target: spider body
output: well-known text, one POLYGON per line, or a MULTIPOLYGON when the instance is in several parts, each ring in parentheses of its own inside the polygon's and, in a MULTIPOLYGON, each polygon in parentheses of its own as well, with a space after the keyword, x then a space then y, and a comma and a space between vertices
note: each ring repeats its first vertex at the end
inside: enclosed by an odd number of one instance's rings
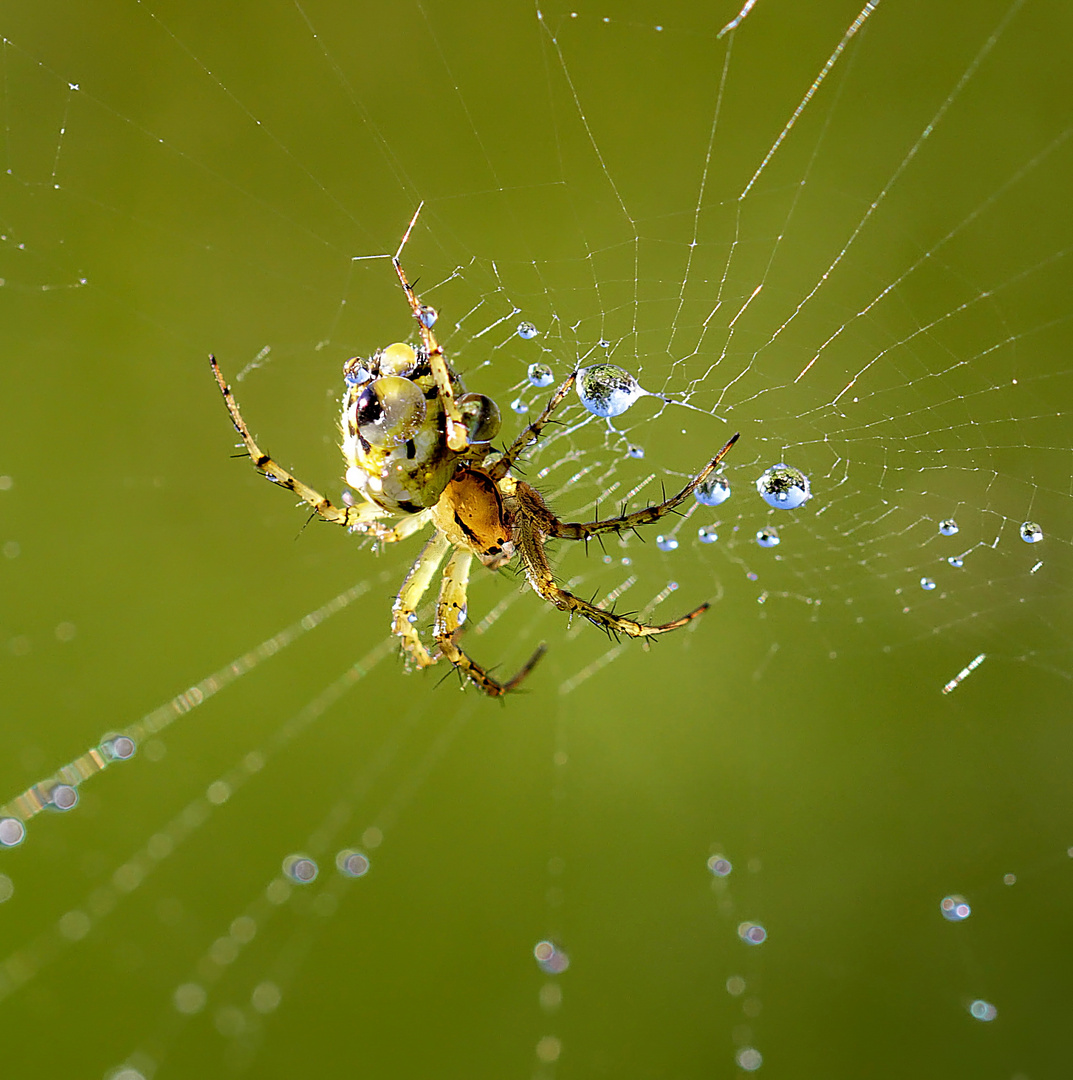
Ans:
POLYGON ((392 629, 410 660, 421 669, 445 658, 486 694, 498 697, 516 688, 544 653, 542 644, 516 676, 502 683, 460 649, 458 640, 466 618, 466 591, 473 557, 494 571, 520 557, 528 583, 540 596, 564 612, 580 614, 609 633, 645 638, 685 626, 708 608, 706 603, 668 624, 646 625, 580 599, 557 585, 544 547, 548 539, 581 540, 651 524, 672 511, 711 475, 739 436, 735 435, 681 491, 659 504, 609 519, 574 524, 559 520, 534 488, 513 476, 510 470, 521 453, 533 443, 574 384, 574 373, 557 389, 537 418, 501 453, 490 446, 500 427, 500 412, 491 398, 466 392, 432 332, 436 312, 420 303, 396 258, 393 263, 418 326, 419 346, 396 343, 378 351, 370 360, 352 359, 345 364, 341 425, 347 484, 362 496, 355 505, 338 507, 283 469, 257 445, 214 358, 209 358, 230 416, 256 468, 272 481, 294 493, 321 518, 386 543, 397 542, 431 525, 436 530, 411 568, 393 604, 392 629), (446 557, 433 626, 435 652, 427 649, 416 628, 418 605, 446 557), (393 527, 386 518, 400 518, 393 527))

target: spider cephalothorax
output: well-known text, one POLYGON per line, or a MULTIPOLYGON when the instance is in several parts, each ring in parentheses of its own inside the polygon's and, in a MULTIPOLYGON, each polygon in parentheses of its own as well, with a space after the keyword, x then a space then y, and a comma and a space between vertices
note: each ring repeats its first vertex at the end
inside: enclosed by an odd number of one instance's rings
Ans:
POLYGON ((397 258, 393 263, 418 326, 420 345, 391 344, 367 360, 353 358, 344 365, 345 388, 341 421, 347 484, 363 498, 353 506, 338 507, 280 467, 254 442, 214 358, 209 358, 230 415, 253 462, 267 478, 295 493, 321 518, 389 544, 431 525, 436 531, 413 564, 394 602, 392 630, 415 665, 424 668, 445 657, 488 695, 499 696, 518 686, 544 652, 543 644, 512 679, 500 683, 461 649, 457 643, 465 618, 469 569, 474 556, 491 569, 501 568, 518 556, 532 589, 563 612, 578 613, 609 632, 645 638, 684 626, 708 608, 706 603, 672 622, 651 626, 617 615, 575 596, 557 585, 544 548, 547 539, 583 539, 651 524, 673 510, 710 476, 736 440, 736 434, 689 484, 664 502, 614 518, 581 523, 560 522, 534 488, 514 477, 510 471, 519 455, 534 442, 575 383, 573 374, 556 390, 538 417, 501 453, 490 446, 500 427, 499 409, 489 397, 467 393, 432 332, 436 311, 420 303, 397 258), (416 628, 416 609, 447 554, 434 623, 435 652, 425 647, 416 628), (393 527, 384 522, 387 518, 400 519, 393 527))

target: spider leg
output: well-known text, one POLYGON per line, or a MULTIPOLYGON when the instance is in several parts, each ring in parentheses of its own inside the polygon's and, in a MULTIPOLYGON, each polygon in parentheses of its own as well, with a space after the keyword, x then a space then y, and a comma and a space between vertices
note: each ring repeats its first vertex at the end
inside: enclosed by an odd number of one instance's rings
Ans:
POLYGON ((584 539, 606 532, 616 533, 654 523, 667 514, 672 512, 693 493, 695 489, 709 477, 736 442, 740 435, 735 434, 706 466, 681 491, 659 503, 628 514, 624 513, 618 517, 584 523, 563 522, 556 518, 537 493, 527 485, 518 483, 518 494, 527 510, 532 513, 539 527, 546 535, 558 538, 575 540, 584 539))
POLYGON ((466 450, 469 445, 467 429, 456 400, 454 380, 445 360, 443 350, 433 332, 427 314, 433 310, 422 305, 404 272, 397 256, 392 261, 418 325, 419 332, 447 419, 447 443, 449 449, 457 452, 466 450))
POLYGON ((505 476, 517 458, 528 446, 539 438, 543 428, 550 418, 566 397, 574 383, 576 378, 576 371, 556 390, 538 417, 521 432, 499 460, 494 463, 488 470, 493 479, 498 481, 505 476))
POLYGON ((403 648, 420 668, 434 664, 437 658, 430 654, 420 639, 416 626, 416 610, 423 595, 427 590, 446 553, 451 545, 442 533, 437 532, 427 543, 411 567, 393 605, 392 633, 401 639, 403 648))
POLYGON ((385 513, 369 501, 350 507, 337 507, 324 496, 287 472, 257 445, 242 417, 229 385, 224 378, 214 357, 210 356, 211 366, 234 426, 241 438, 254 465, 267 479, 292 492, 313 509, 315 514, 326 521, 375 536, 385 542, 402 538, 393 534, 399 531, 388 529, 378 521, 385 513))
POLYGON ((600 628, 612 634, 620 633, 633 638, 646 638, 679 628, 694 620, 711 606, 705 603, 681 617, 666 624, 648 625, 623 616, 619 616, 582 599, 558 586, 549 564, 541 532, 525 516, 519 516, 514 525, 513 538, 517 550, 521 555, 527 578, 532 588, 546 600, 561 610, 581 615, 600 628))
POLYGON ((466 598, 470 568, 473 556, 471 552, 460 548, 455 551, 444 570, 434 628, 434 634, 442 655, 486 694, 493 697, 499 697, 515 689, 534 667, 547 649, 542 643, 517 674, 502 684, 468 656, 457 644, 457 638, 464 622, 466 610, 466 598))

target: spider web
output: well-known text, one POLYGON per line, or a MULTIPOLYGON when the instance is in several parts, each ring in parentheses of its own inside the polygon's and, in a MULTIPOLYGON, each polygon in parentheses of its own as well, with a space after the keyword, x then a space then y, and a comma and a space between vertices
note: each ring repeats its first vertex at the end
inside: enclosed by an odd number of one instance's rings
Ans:
POLYGON ((14 9, 1 24, 4 162, 0 257, 9 333, 2 474, 7 812, 26 819, 27 840, 0 855, 1 978, 10 1060, 117 1078, 306 1073, 358 1059, 383 1074, 651 1075, 791 1069, 797 1075, 902 1075, 922 1048, 940 1069, 1036 1077, 1068 1058, 1050 1018, 1069 990, 1056 961, 1069 934, 1064 712, 1073 668, 1070 626, 1070 131, 1066 11, 1052 3, 789 5, 770 0, 744 9, 687 5, 369 9, 307 4, 231 12, 156 3, 81 12, 14 9), (508 575, 474 577, 467 648, 508 672, 545 639, 550 653, 504 710, 402 669, 386 630, 391 600, 419 544, 379 552, 310 524, 240 461, 202 356, 218 355, 255 434, 283 465, 335 498, 341 493, 335 431, 341 361, 413 334, 388 258, 420 204, 403 259, 466 386, 499 401, 508 439, 546 399, 526 370, 615 363, 650 393, 610 424, 571 402, 521 468, 564 519, 660 500, 740 430, 724 471, 733 493, 719 508, 690 503, 642 536, 558 548, 558 575, 573 591, 662 622, 711 599, 712 610, 647 653, 564 619, 508 575), (808 474, 813 498, 795 511, 770 509, 754 491, 761 472, 782 461, 808 474), (36 813, 58 779, 78 788, 74 811, 36 813), (109 761, 100 733, 133 737, 135 760, 109 761), (943 922, 939 900, 963 893, 973 915, 943 922), (320 867, 310 883, 288 862, 298 854, 320 867))

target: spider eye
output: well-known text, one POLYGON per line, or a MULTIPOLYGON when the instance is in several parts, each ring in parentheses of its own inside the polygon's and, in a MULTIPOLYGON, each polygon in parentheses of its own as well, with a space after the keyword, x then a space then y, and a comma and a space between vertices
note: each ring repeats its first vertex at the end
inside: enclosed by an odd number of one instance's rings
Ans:
POLYGON ((360 436, 370 446, 390 450, 406 442, 418 431, 426 417, 426 402, 420 389, 410 380, 397 376, 383 376, 373 381, 360 392, 354 408, 354 417, 360 436))
POLYGON ((415 350, 409 345, 397 342, 389 345, 379 352, 379 373, 383 376, 404 375, 413 370, 417 362, 415 350))
POLYGON ((496 403, 489 397, 477 394, 465 394, 457 400, 466 427, 469 443, 488 443, 499 433, 501 423, 500 411, 496 403))

